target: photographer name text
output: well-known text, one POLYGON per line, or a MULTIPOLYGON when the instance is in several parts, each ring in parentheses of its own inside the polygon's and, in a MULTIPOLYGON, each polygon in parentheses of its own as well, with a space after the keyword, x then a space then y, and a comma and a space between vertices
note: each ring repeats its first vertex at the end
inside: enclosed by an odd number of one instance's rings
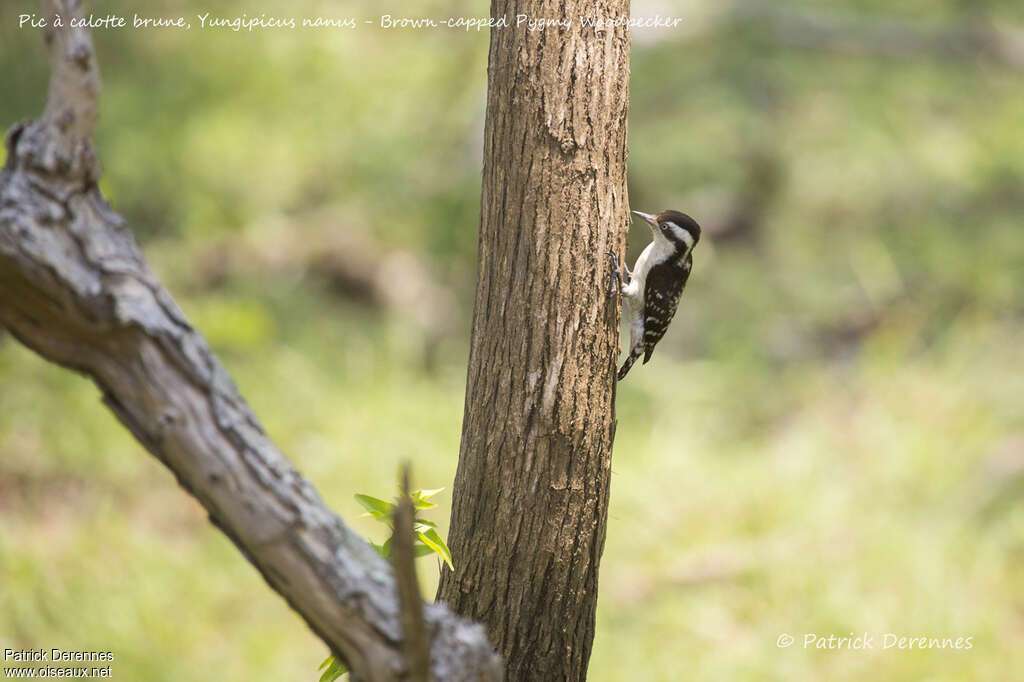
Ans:
POLYGON ((864 632, 859 634, 853 633, 843 636, 832 634, 804 633, 801 639, 787 633, 780 634, 777 640, 777 648, 788 648, 797 643, 801 644, 803 649, 836 650, 919 650, 938 649, 969 650, 974 647, 973 636, 945 637, 910 636, 893 633, 885 633, 878 635, 864 632))

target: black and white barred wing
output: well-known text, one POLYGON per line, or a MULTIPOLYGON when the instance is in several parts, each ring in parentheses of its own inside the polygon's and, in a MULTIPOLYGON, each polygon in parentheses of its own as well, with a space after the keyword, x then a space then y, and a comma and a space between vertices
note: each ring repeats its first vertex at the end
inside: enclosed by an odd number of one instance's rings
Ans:
POLYGON ((692 256, 689 254, 680 261, 662 263, 651 269, 647 276, 645 284, 644 335, 643 339, 644 353, 644 363, 648 362, 656 345, 664 335, 677 310, 680 298, 692 268, 692 256))

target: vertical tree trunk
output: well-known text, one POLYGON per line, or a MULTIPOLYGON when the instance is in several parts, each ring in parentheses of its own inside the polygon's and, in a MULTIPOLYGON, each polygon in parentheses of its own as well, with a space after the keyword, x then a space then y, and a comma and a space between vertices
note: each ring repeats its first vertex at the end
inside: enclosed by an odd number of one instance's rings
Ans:
POLYGON ((598 568, 605 537, 611 451, 615 428, 613 407, 619 312, 615 299, 607 299, 610 251, 620 252, 628 225, 625 167, 630 36, 627 27, 584 28, 579 15, 609 19, 628 15, 628 0, 604 0, 565 4, 551 0, 493 0, 492 17, 508 17, 510 27, 491 30, 478 273, 461 450, 455 485, 450 540, 456 570, 443 572, 438 596, 457 612, 481 622, 505 659, 507 680, 584 680, 594 633, 598 568), (535 20, 563 20, 571 24, 532 32, 516 15, 535 20))

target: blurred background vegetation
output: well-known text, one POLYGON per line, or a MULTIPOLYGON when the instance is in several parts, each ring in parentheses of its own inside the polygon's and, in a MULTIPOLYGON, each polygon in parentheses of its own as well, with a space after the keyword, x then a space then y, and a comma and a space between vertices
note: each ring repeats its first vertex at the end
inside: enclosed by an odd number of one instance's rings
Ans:
MULTIPOLYGON (((636 1, 632 14, 681 16, 679 29, 634 31, 629 172, 632 205, 640 210, 682 209, 707 227, 679 317, 649 366, 632 374, 619 391, 612 502, 592 670, 593 680, 1024 680, 1024 237, 1024 5, 1014 0, 718 2, 707 0, 636 1), (968 651, 827 651, 776 648, 778 635, 862 633, 974 638, 968 651)), ((156 270, 223 359, 272 437, 342 515, 379 542, 379 530, 360 514, 352 493, 392 494, 400 460, 412 459, 417 487, 451 486, 457 459, 476 251, 487 34, 449 30, 201 31, 194 13, 304 16, 487 15, 487 3, 433 1, 390 8, 367 2, 147 2, 90 2, 92 11, 191 17, 192 32, 109 30, 95 32, 105 83, 98 139, 107 198, 130 222, 156 270), (367 258, 403 275, 399 287, 381 287, 367 258)), ((312 680, 325 650, 159 465, 113 420, 88 380, 48 365, 7 337, 0 341, 0 646, 113 650, 116 680, 312 680)), ((39 32, 17 29, 17 13, 38 11, 34 2, 5 2, 0 20, 0 126, 39 114, 48 72, 39 32)), ((648 237, 639 225, 631 236, 631 262, 648 237)), ((431 591, 437 570, 425 559, 421 566, 431 591)), ((447 492, 433 520, 447 522, 447 492)))

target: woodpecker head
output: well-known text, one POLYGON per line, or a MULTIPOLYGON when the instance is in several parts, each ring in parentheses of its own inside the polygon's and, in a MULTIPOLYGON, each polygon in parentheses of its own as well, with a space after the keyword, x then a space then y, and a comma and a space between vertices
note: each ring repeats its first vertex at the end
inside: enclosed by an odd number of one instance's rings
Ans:
POLYGON ((680 251, 687 252, 695 246, 700 238, 701 228, 695 220, 686 214, 672 210, 665 210, 656 215, 647 214, 637 211, 631 211, 642 218, 649 224, 656 239, 660 237, 674 244, 680 251))

